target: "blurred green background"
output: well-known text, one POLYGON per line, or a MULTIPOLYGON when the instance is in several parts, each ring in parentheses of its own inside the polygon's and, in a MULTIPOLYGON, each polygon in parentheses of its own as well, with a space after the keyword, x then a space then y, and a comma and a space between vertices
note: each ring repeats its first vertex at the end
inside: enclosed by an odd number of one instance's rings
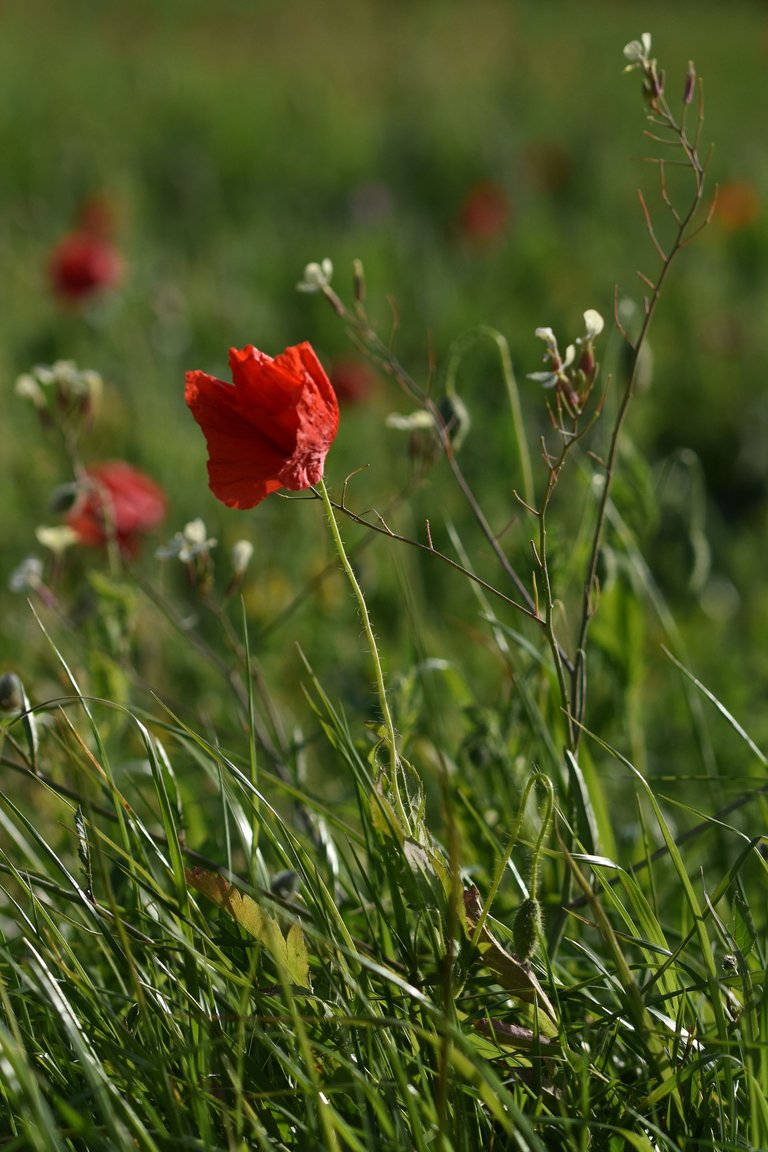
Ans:
MULTIPOLYGON (((364 0, 354 3, 169 0, 32 2, 0 9, 0 258, 3 270, 0 376, 6 400, 0 435, 3 542, 0 563, 0 672, 13 669, 34 685, 40 663, 55 666, 22 598, 8 591, 9 575, 37 546, 34 527, 55 520, 47 505, 50 491, 68 477, 31 411, 12 392, 18 373, 65 356, 102 373, 108 385, 100 418, 82 453, 88 461, 123 456, 155 477, 170 493, 167 537, 200 515, 222 550, 246 535, 257 550, 245 593, 255 644, 279 699, 299 708, 297 638, 331 691, 367 708, 355 611, 340 583, 328 584, 263 639, 260 632, 331 557, 318 506, 275 500, 240 515, 218 505, 206 487, 204 442, 183 403, 183 372, 196 367, 225 377, 227 348, 252 342, 270 354, 308 338, 328 366, 353 354, 343 327, 323 301, 294 291, 306 262, 331 257, 339 293, 350 299, 352 259, 365 262, 371 313, 386 338, 397 315, 396 352, 419 384, 440 390, 451 345, 479 324, 493 325, 508 339, 530 423, 533 456, 543 421, 542 391, 524 376, 542 366, 535 326, 552 325, 566 342, 579 333, 585 307, 612 314, 614 291, 640 299, 635 270, 656 271, 635 193, 641 183, 655 203, 638 76, 623 74, 622 45, 649 29, 676 108, 690 57, 706 84, 705 142, 713 141, 710 176, 723 189, 722 210, 674 269, 652 335, 654 379, 632 409, 627 432, 637 452, 616 492, 683 631, 694 671, 734 710, 756 739, 766 738, 768 411, 763 342, 768 300, 768 186, 764 94, 768 55, 768 13, 761 2, 575 3, 562 0, 364 0), (93 194, 108 198, 127 271, 121 287, 85 309, 66 308, 52 296, 45 274, 49 253, 93 194), (486 236, 473 229, 470 205, 490 186, 496 209, 486 236), (711 563, 698 571, 690 521, 702 513, 711 563)), ((358 560, 388 663, 402 670, 423 654, 457 659, 481 699, 494 693, 497 664, 484 652, 477 606, 468 586, 447 571, 377 541, 358 560)), ((461 361, 457 385, 474 421, 461 460, 496 529, 518 517, 504 544, 526 572, 530 527, 519 521, 506 394, 491 345, 480 342, 461 361)), ((403 435, 385 428, 385 415, 410 406, 392 382, 381 377, 363 403, 346 404, 327 474, 337 488, 348 471, 371 465, 349 490, 354 508, 385 507, 411 469, 403 435)), ((659 653, 660 634, 651 623, 637 641, 648 646, 649 765, 663 769, 686 746, 670 698, 684 705, 675 674, 659 653)), ((205 669, 152 634, 141 652, 145 681, 196 715, 214 713, 216 691, 205 669)), ((457 523, 474 563, 492 580, 499 577, 442 465, 395 526, 418 535, 424 515, 447 549, 447 518, 457 523)), ((143 571, 181 601, 189 592, 167 562, 160 573, 149 547, 143 571)), ((604 671, 630 660, 608 614, 603 631, 604 671)), ((68 558, 62 586, 74 595, 90 555, 68 558)), ((565 488, 559 498, 565 556, 572 513, 565 488)), ((617 371, 618 339, 607 336, 604 371, 617 371)), ((618 705, 598 690, 595 716, 618 705)), ((727 753, 730 737, 724 727, 715 737, 727 753)))

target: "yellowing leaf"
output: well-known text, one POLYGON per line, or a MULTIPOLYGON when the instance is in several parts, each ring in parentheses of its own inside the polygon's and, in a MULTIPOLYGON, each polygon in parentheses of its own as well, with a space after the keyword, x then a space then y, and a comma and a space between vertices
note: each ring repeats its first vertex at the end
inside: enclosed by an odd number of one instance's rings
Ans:
POLYGON ((276 964, 291 983, 303 987, 310 988, 308 952, 303 932, 298 921, 293 924, 286 940, 276 918, 264 909, 251 897, 241 892, 220 875, 199 867, 186 870, 187 883, 226 911, 239 924, 265 947, 276 964))
POLYGON ((293 983, 306 988, 311 987, 309 973, 309 955, 306 940, 299 920, 296 919, 288 932, 286 939, 286 956, 288 971, 293 983))

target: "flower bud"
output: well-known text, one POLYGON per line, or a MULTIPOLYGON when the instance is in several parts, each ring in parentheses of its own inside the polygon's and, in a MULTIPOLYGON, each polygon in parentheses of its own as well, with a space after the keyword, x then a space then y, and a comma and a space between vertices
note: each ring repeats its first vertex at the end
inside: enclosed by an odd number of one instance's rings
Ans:
POLYGON ((684 105, 690 105, 693 99, 697 77, 693 61, 689 61, 684 89, 683 100, 684 105))
POLYGON ((577 364, 577 368, 584 376, 586 381, 591 383, 595 373, 597 364, 593 347, 591 343, 585 346, 580 356, 577 364))
POLYGON ((280 899, 285 900, 290 900, 297 892, 300 886, 300 876, 294 870, 286 869, 275 874, 270 881, 270 889, 273 894, 280 899))
POLYGON ((25 707, 25 695, 21 680, 15 673, 9 672, 0 677, 0 712, 10 714, 17 714, 23 711, 25 707))
POLYGON ((443 421, 444 430, 452 447, 456 451, 460 448, 471 426, 471 418, 465 405, 458 395, 454 394, 450 395, 446 394, 438 402, 438 410, 443 421))
POLYGON ((333 265, 331 260, 326 257, 320 263, 312 262, 305 266, 303 278, 297 285, 297 289, 302 292, 312 293, 320 291, 329 286, 333 273, 333 265))
POLYGON ((529 896, 520 906, 516 914, 513 926, 513 937, 515 952, 521 961, 527 961, 533 953, 542 930, 542 915, 540 903, 536 898, 529 896))
POLYGON ((59 485, 52 493, 48 501, 48 507, 51 512, 62 514, 69 512, 75 503, 80 493, 80 486, 75 482, 59 485))

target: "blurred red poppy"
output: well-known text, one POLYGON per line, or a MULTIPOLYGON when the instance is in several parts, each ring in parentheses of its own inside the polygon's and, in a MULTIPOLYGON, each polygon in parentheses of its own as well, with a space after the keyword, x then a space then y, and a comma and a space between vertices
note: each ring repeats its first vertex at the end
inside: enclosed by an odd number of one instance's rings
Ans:
POLYGON ((66 518, 66 523, 77 535, 80 543, 90 546, 103 546, 114 537, 123 553, 131 556, 137 549, 140 536, 158 525, 165 517, 167 505, 165 494, 152 479, 123 461, 113 461, 89 467, 79 487, 78 495, 66 518))
POLYGON ((123 262, 118 252, 106 239, 95 232, 80 230, 65 236, 53 250, 49 263, 49 275, 52 288, 60 298, 71 301, 80 301, 102 290, 113 286, 120 280, 123 270, 123 262))
POLYGON ((229 360, 234 384, 229 384, 198 370, 186 373, 185 401, 207 439, 209 485, 215 496, 230 508, 252 508, 269 494, 281 488, 302 490, 321 480, 326 456, 338 430, 338 402, 331 384, 309 342, 290 347, 274 359, 250 345, 242 350, 230 349, 229 360))
POLYGON ((506 229, 509 217, 509 205, 504 189, 499 185, 489 181, 479 183, 471 187, 461 207, 460 219, 462 232, 468 240, 478 243, 488 243, 500 237, 506 229))
POLYGON ((364 402, 376 386, 376 376, 368 365, 363 361, 350 358, 334 362, 331 372, 331 382, 340 404, 356 404, 364 402))

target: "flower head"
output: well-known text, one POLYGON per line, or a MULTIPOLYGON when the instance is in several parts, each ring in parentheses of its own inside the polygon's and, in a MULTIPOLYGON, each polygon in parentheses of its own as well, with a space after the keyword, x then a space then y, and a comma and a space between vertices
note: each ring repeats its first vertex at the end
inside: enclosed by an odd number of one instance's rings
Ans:
POLYGON ((217 543, 217 539, 208 537, 206 525, 201 518, 196 518, 186 524, 181 532, 177 532, 168 544, 157 549, 155 554, 158 558, 165 559, 178 557, 181 562, 187 564, 199 556, 208 556, 217 543))
POLYGON ((643 73, 643 89, 646 100, 652 109, 656 109, 659 98, 664 94, 665 76, 664 71, 658 69, 657 61, 650 56, 651 46, 651 33, 643 33, 640 39, 629 42, 623 49, 623 53, 628 62, 624 70, 626 72, 638 69, 643 73))
POLYGON ((66 524, 76 535, 79 543, 90 546, 102 546, 115 538, 123 554, 132 555, 136 550, 140 536, 157 526, 165 517, 167 504, 165 494, 151 478, 123 461, 113 461, 90 467, 80 485, 77 496, 66 517, 66 524))
POLYGON ((581 413, 597 376, 598 367, 594 350, 594 341, 603 332, 604 322, 602 315, 596 309, 588 309, 583 313, 585 333, 567 347, 565 353, 561 355, 556 335, 551 327, 538 327, 534 334, 546 344, 544 360, 549 365, 548 370, 526 374, 528 378, 538 382, 546 388, 555 388, 559 404, 563 403, 571 415, 577 416, 581 413))
POLYGON ((203 431, 208 445, 209 486, 216 497, 231 508, 252 508, 277 489, 303 490, 318 482, 323 474, 324 462, 338 430, 338 404, 333 388, 309 342, 290 347, 274 359, 250 345, 240 351, 231 348, 229 356, 233 385, 200 371, 187 372, 185 398, 193 416, 203 431))
POLYGON ((15 394, 23 399, 31 401, 44 422, 58 422, 70 418, 90 418, 98 406, 104 384, 99 373, 89 369, 80 369, 73 360, 60 360, 51 365, 37 365, 30 372, 20 375, 15 381, 15 394))
POLYGON ((624 57, 628 60, 628 64, 625 70, 628 71, 636 67, 645 68, 649 62, 652 41, 650 33, 646 32, 641 35, 641 40, 634 40, 625 45, 623 52, 624 57))

